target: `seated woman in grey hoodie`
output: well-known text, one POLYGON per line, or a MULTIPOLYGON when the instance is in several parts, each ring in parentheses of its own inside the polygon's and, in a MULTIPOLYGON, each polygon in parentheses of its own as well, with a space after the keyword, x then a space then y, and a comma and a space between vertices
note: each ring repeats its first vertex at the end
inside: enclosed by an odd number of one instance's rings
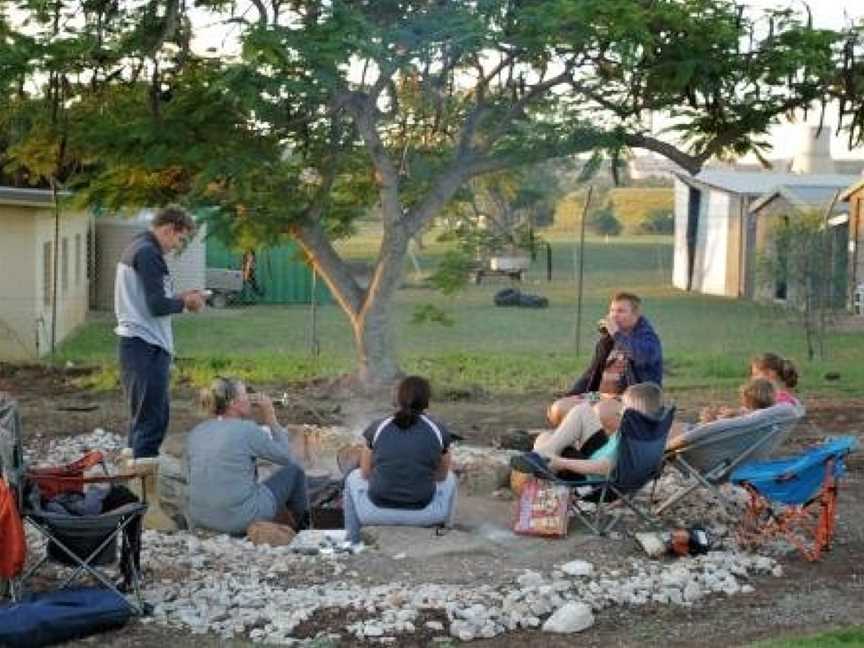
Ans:
POLYGON ((188 511, 193 525, 231 534, 244 534, 251 523, 257 520, 294 521, 294 527, 303 526, 308 521, 306 475, 293 456, 291 436, 278 424, 271 399, 255 393, 250 397, 244 384, 236 379, 219 377, 206 389, 202 390, 201 398, 202 406, 212 417, 195 427, 187 437, 186 451, 189 485, 188 511), (264 459, 283 466, 265 481, 258 482, 256 459, 264 459), (255 414, 264 422, 262 426, 252 418, 253 405, 259 411, 255 414))

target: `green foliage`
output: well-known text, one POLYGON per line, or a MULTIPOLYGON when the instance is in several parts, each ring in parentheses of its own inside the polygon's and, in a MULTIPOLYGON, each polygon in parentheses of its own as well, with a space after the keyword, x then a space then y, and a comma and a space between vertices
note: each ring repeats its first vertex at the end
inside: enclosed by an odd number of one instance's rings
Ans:
POLYGON ((436 269, 429 279, 431 284, 445 295, 452 295, 467 285, 469 274, 475 265, 470 256, 461 251, 450 250, 443 256, 436 269))
POLYGON ((674 212, 668 209, 661 208, 652 210, 640 224, 640 232, 647 234, 670 234, 674 233, 674 212))
MULTIPOLYGON (((653 211, 665 209, 671 213, 674 209, 674 191, 672 187, 644 187, 628 186, 612 188, 608 193, 608 201, 613 208, 617 217, 621 222, 625 232, 633 234, 642 233, 641 225, 653 211)), ((598 197, 598 202, 602 205, 602 197, 598 197)))
POLYGON ((416 306, 411 318, 411 324, 418 325, 429 323, 436 323, 445 326, 453 326, 454 322, 447 312, 433 304, 421 304, 416 306))
POLYGON ((762 290, 771 293, 780 286, 782 295, 769 295, 781 297, 796 316, 807 342, 808 357, 811 361, 816 355, 823 356, 827 321, 830 313, 845 303, 845 271, 840 273, 834 255, 846 256, 845 247, 837 251, 832 248, 831 231, 822 212, 815 211, 795 211, 778 217, 770 237, 771 243, 759 258, 757 271, 763 283, 762 290))
MULTIPOLYGON (((474 212, 470 228, 453 227, 474 255, 504 244, 520 247, 531 224, 547 220, 556 199, 550 178, 530 178, 532 164, 590 153, 589 172, 606 159, 617 165, 630 147, 654 148, 694 171, 710 156, 764 151, 764 136, 779 117, 830 95, 844 98, 843 113, 864 124, 864 100, 854 73, 860 44, 853 35, 809 28, 803 10, 774 10, 770 34, 760 28, 761 14, 742 11, 733 0, 528 0, 438 0, 357 2, 345 0, 239 4, 225 0, 146 2, 73 0, 1 1, 0 41, 0 175, 18 185, 58 183, 75 190, 79 203, 111 209, 178 202, 207 210, 214 231, 229 243, 297 238, 347 309, 374 308, 393 299, 405 242, 451 209, 464 217, 466 201, 502 227, 482 229, 474 212), (379 252, 381 280, 369 300, 332 250, 332 241, 349 236, 374 208, 385 229, 379 252), (690 149, 645 138, 641 120, 647 111, 668 112, 690 149), (206 52, 195 50, 202 34, 211 24, 230 25, 230 39, 206 52)), ((604 216, 602 231, 612 231, 612 220, 604 216)))
POLYGON ((616 217, 613 209, 610 205, 596 210, 590 213, 588 218, 587 227, 597 234, 607 236, 618 236, 622 230, 622 226, 620 222, 616 217))

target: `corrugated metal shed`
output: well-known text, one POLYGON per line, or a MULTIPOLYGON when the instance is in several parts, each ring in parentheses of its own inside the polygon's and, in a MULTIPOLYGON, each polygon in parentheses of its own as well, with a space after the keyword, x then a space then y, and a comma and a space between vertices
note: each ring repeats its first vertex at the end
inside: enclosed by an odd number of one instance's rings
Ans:
MULTIPOLYGON (((827 207, 838 191, 845 188, 847 183, 836 185, 822 185, 804 186, 800 185, 790 186, 780 186, 769 192, 751 205, 750 211, 757 212, 769 203, 778 197, 783 198, 792 206, 801 209, 827 207)), ((842 202, 838 200, 834 207, 833 213, 844 213, 847 209, 842 202)))
MULTIPOLYGON (((263 294, 258 297, 258 302, 273 304, 310 303, 312 296, 312 269, 304 262, 297 246, 292 243, 284 243, 276 247, 261 247, 255 250, 256 262, 256 280, 263 294)), ((227 248, 223 242, 211 236, 207 240, 206 249, 207 267, 241 269, 243 254, 227 248)), ((332 303, 332 297, 323 281, 319 278, 316 284, 316 302, 321 303, 332 303)))
POLYGON ((687 184, 699 184, 736 194, 751 195, 761 195, 779 186, 795 187, 806 186, 848 186, 861 178, 857 176, 836 174, 821 174, 803 175, 788 173, 749 172, 714 170, 705 170, 694 176, 682 173, 676 173, 677 177, 687 184))

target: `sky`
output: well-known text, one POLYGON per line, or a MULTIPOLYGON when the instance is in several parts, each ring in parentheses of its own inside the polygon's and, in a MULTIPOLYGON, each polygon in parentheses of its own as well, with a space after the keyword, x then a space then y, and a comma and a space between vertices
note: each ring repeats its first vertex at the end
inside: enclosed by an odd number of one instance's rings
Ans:
MULTIPOLYGON (((864 0, 813 0, 808 3, 811 9, 815 28, 839 29, 847 25, 852 21, 859 24, 864 18, 864 0)), ((774 128, 771 134, 771 142, 773 146, 773 152, 769 157, 790 158, 800 145, 802 136, 800 124, 788 124, 774 128)), ((860 147, 852 151, 848 149, 846 135, 842 133, 838 136, 832 133, 832 156, 839 159, 846 158, 864 159, 864 147, 860 147)), ((774 0, 748 0, 743 4, 760 9, 779 7, 800 7, 804 5, 803 1, 791 2, 778 2, 774 0)), ((826 114, 826 125, 836 126, 836 110, 826 114)), ((812 111, 805 122, 814 125, 818 123, 819 116, 818 111, 812 111)), ((801 115, 801 122, 805 121, 801 115)))

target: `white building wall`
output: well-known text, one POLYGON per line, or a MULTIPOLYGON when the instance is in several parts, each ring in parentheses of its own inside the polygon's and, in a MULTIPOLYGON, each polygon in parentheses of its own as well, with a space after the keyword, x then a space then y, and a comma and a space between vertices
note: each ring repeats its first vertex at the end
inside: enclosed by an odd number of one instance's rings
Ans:
MULTIPOLYGON (((55 218, 51 210, 39 210, 35 223, 35 246, 34 263, 38 287, 36 297, 39 338, 38 355, 50 352, 53 334, 55 344, 59 346, 64 339, 86 320, 89 302, 89 285, 86 273, 86 244, 89 226, 89 216, 82 213, 61 213, 59 237, 55 243, 55 218), (43 292, 45 277, 43 252, 46 241, 57 246, 57 254, 53 256, 57 263, 56 282, 56 329, 52 330, 55 309, 51 303, 46 303, 43 292), (79 250, 81 255, 81 274, 76 275, 76 254, 79 250), (80 237, 81 245, 76 251, 76 236, 80 237), (64 239, 66 249, 64 262, 64 239)), ((53 276, 49 289, 53 290, 53 276)))
POLYGON ((726 268, 728 245, 728 223, 730 206, 730 198, 727 193, 711 189, 703 192, 697 239, 697 252, 694 268, 693 289, 707 294, 726 295, 726 268))
POLYGON ((682 290, 687 290, 688 261, 687 238, 687 227, 690 186, 676 178, 674 182, 674 244, 673 267, 673 285, 682 290))
MULTIPOLYGON (((55 233, 55 220, 52 208, 17 205, 2 205, 0 209, 0 225, 3 234, 0 238, 0 359, 16 361, 34 359, 51 350, 53 307, 53 276, 55 233), (48 267, 45 263, 45 243, 51 243, 51 256, 48 267)), ((89 219, 86 214, 62 211, 60 223, 57 286, 57 321, 55 341, 58 345, 87 318, 89 285, 86 270, 86 245, 89 219), (63 282, 63 239, 66 239, 66 282, 63 282), (80 237, 81 244, 76 247, 76 237, 80 237), (75 257, 79 252, 81 256, 80 261, 75 257)))
POLYGON ((31 359, 36 356, 37 283, 34 237, 34 220, 28 208, 15 206, 0 206, 0 278, 0 358, 7 360, 31 359))

